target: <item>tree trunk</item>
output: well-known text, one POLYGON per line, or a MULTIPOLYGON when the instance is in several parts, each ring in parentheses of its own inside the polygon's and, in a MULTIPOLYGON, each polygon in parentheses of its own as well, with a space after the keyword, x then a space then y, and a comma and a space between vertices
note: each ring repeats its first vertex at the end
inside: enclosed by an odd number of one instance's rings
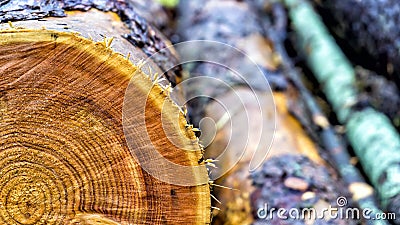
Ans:
POLYGON ((400 21, 398 15, 400 11, 400 2, 395 0, 383 1, 366 0, 362 1, 353 0, 347 1, 331 1, 323 0, 321 1, 315 1, 318 8, 321 12, 320 14, 339 38, 339 43, 355 51, 353 52, 348 50, 347 54, 350 55, 353 60, 362 65, 386 75, 390 79, 395 81, 400 88, 400 55, 399 34, 397 25, 400 21))
MULTIPOLYGON (((49 18, 38 20, 16 22, 12 24, 1 24, 0 39, 0 127, 0 224, 208 224, 210 219, 210 195, 206 168, 197 162, 201 157, 201 151, 193 132, 185 127, 186 121, 179 109, 168 97, 168 90, 161 88, 166 84, 153 81, 145 69, 138 68, 138 62, 147 57, 141 49, 132 45, 120 35, 129 31, 115 14, 91 10, 87 12, 74 12, 63 18, 49 18), (167 171, 171 167, 167 162, 183 166, 185 173, 167 171), (156 151, 161 158, 147 158, 142 156, 156 151), (155 165, 160 174, 155 173, 145 165, 155 165), (176 180, 188 180, 185 184, 171 181, 172 177, 176 180), (171 179, 160 179, 160 175, 171 179)), ((154 72, 160 70, 155 63, 150 62, 154 72)))
MULTIPOLYGON (((189 85, 185 90, 192 122, 197 126, 204 117, 216 122, 216 133, 209 145, 205 139, 200 139, 206 147, 205 152, 206 158, 216 159, 214 168, 210 167, 210 178, 215 180, 216 184, 227 188, 215 187, 213 193, 217 209, 213 210, 214 224, 253 224, 253 213, 258 208, 252 208, 251 193, 255 191, 249 168, 254 157, 263 163, 265 150, 270 150, 267 157, 286 154, 303 154, 322 164, 322 160, 318 155, 316 147, 306 134, 296 119, 289 114, 285 94, 276 92, 272 92, 266 81, 262 83, 264 75, 274 90, 286 89, 288 85, 280 68, 281 63, 274 47, 274 43, 268 38, 268 29, 272 30, 274 24, 265 24, 252 1, 209 1, 192 0, 190 1, 181 1, 178 10, 177 34, 181 36, 181 41, 200 40, 209 40, 222 42, 233 46, 248 55, 253 61, 249 60, 241 54, 231 54, 216 48, 191 48, 190 52, 212 62, 217 62, 239 73, 241 78, 207 61, 188 66, 190 73, 185 82, 195 81, 197 85, 189 85), (205 77, 216 78, 211 80, 223 81, 224 85, 218 86, 218 82, 197 82, 205 77), (192 96, 206 96, 210 98, 192 98, 192 96), (271 145, 273 134, 275 139, 271 145), (240 65, 238 70, 234 65, 240 65), (222 51, 226 54, 217 54, 222 51), (206 58, 207 54, 212 57, 206 58), (253 68, 256 63, 258 67, 253 68), (219 177, 224 172, 223 176, 219 177)), ((209 134, 214 127, 204 125, 202 132, 209 134)), ((185 54, 181 53, 183 59, 185 54)))
MULTIPOLYGON (((312 7, 307 1, 295 0, 286 0, 285 3, 287 5, 292 24, 297 36, 298 47, 307 57, 307 62, 319 83, 323 85, 325 94, 327 98, 332 104, 340 123, 346 124, 346 133, 355 153, 359 159, 364 170, 377 190, 382 207, 390 212, 396 213, 396 219, 398 217, 400 205, 398 200, 400 195, 400 183, 397 178, 400 173, 400 154, 398 150, 400 147, 400 136, 387 117, 381 113, 369 107, 357 107, 357 91, 355 88, 355 71, 341 50, 329 34, 319 17, 314 11, 312 7), (328 62, 324 59, 330 59, 328 62), (307 22, 304 18, 308 18, 307 22)), ((374 210, 368 202, 366 206, 361 208, 368 208, 380 214, 378 209, 374 210)), ((380 224, 384 222, 378 220, 371 220, 380 224)), ((398 219, 394 223, 400 224, 398 219)))

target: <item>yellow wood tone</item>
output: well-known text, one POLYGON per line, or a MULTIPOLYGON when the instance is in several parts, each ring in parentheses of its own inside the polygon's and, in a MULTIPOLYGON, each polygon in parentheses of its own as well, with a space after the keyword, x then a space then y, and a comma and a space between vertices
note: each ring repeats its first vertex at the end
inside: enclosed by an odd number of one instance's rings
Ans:
MULTIPOLYGON (((146 117, 150 124, 158 124, 161 109, 171 113, 176 106, 157 86, 149 90, 146 86, 152 86, 152 81, 127 59, 101 43, 92 41, 73 33, 48 30, 10 29, 0 32, 0 224, 206 224, 210 220, 210 204, 209 188, 207 184, 190 187, 177 186, 159 181, 143 170, 127 146, 122 125, 122 110, 125 91, 131 79, 138 93, 135 101, 148 101, 146 111, 153 112, 146 117)), ((163 118, 176 125, 165 127, 160 126, 134 127, 138 138, 133 141, 142 142, 141 136, 148 131, 159 134, 150 144, 156 145, 156 149, 166 158, 177 164, 196 166, 202 155, 192 131, 183 128, 186 122, 182 115, 177 114, 178 120, 172 115, 163 118), (172 144, 164 134, 164 128, 184 141, 192 151, 183 151, 172 144)), ((204 177, 208 172, 204 169, 201 173, 192 176, 204 177)))
MULTIPOLYGON (((304 130, 299 122, 290 113, 288 109, 288 97, 285 93, 273 92, 275 106, 268 105, 268 95, 259 94, 261 97, 256 105, 246 104, 247 116, 245 111, 237 112, 233 115, 233 119, 244 117, 244 115, 249 118, 250 128, 255 128, 259 126, 270 127, 271 132, 274 132, 274 139, 270 148, 267 158, 287 154, 301 154, 306 156, 315 162, 321 164, 325 163, 318 153, 317 147, 304 130), (258 104, 263 108, 265 119, 260 118, 257 110, 258 104), (275 120, 270 118, 276 109, 275 120), (264 122, 262 125, 260 121, 264 122)), ((250 205, 250 194, 254 189, 250 178, 249 163, 257 145, 259 144, 258 140, 249 138, 247 146, 246 152, 234 168, 216 182, 221 185, 238 190, 222 188, 215 188, 214 194, 223 204, 216 204, 221 210, 214 210, 216 217, 215 224, 234 225, 245 225, 253 223, 253 213, 250 205)), ((239 152, 243 151, 239 144, 234 144, 242 139, 238 138, 249 135, 256 136, 258 131, 257 129, 241 130, 235 130, 235 136, 230 136, 230 131, 231 127, 225 125, 216 135, 214 141, 206 150, 207 157, 215 158, 225 149, 229 142, 233 142, 230 156, 227 160, 235 160, 239 152)), ((217 104, 212 103, 207 106, 207 111, 206 115, 212 118, 220 118, 224 112, 218 110, 217 104)), ((226 102, 236 100, 236 94, 240 94, 243 97, 247 95, 252 95, 252 90, 242 90, 235 93, 229 93, 224 96, 226 102)), ((244 123, 248 122, 243 119, 240 120, 244 123)))
POLYGON ((287 102, 288 98, 285 94, 281 93, 274 93, 274 98, 277 110, 277 124, 275 134, 274 141, 272 145, 269 157, 282 154, 289 153, 302 154, 308 157, 315 162, 320 164, 324 164, 324 162, 319 155, 317 147, 304 130, 301 125, 296 118, 292 116, 288 110, 287 102))

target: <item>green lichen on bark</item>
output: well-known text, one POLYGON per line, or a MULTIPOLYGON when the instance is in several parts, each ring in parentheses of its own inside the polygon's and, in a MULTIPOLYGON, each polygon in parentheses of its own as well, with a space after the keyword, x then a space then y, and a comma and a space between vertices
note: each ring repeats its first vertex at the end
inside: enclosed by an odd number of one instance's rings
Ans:
MULTIPOLYGON (((320 18, 308 2, 301 0, 284 0, 285 3, 288 8, 291 21, 296 34, 299 49, 303 52, 306 57, 307 62, 315 77, 322 85, 325 93, 341 123, 346 125, 347 131, 347 135, 365 171, 378 191, 381 202, 384 207, 391 205, 391 200, 400 195, 400 180, 395 178, 400 176, 400 137, 388 118, 381 113, 369 108, 358 110, 351 107, 357 100, 357 91, 355 87, 355 72, 353 66, 346 58, 329 33, 320 18)), ((373 224, 380 224, 385 223, 382 221, 374 221, 373 224)), ((380 210, 375 209, 377 213, 380 210)))

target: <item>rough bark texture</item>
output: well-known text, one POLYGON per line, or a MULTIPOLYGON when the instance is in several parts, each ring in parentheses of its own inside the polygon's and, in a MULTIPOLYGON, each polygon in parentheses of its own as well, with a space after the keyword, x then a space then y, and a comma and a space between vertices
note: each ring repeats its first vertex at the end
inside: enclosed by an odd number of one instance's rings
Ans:
MULTIPOLYGON (((317 79, 324 87, 324 92, 331 103, 337 115, 340 122, 346 125, 346 134, 356 154, 360 159, 361 164, 374 186, 378 192, 381 204, 385 209, 390 210, 399 208, 397 200, 400 194, 399 181, 398 179, 400 168, 399 164, 400 160, 400 154, 398 150, 400 147, 400 137, 388 118, 382 113, 376 111, 369 107, 357 107, 356 102, 357 93, 354 69, 330 35, 319 17, 307 1, 299 0, 286 0, 285 2, 288 8, 293 27, 296 33, 298 48, 307 58, 307 63, 317 79)), ((385 223, 386 221, 373 220, 372 223, 385 223)), ((393 211, 398 217, 399 211, 393 211)), ((394 222, 399 223, 398 219, 394 222)))
MULTIPOLYGON (((0 83, 0 200, 0 224, 207 224, 210 218, 210 200, 208 184, 193 186, 180 186, 160 181, 144 170, 140 165, 138 153, 129 148, 125 136, 129 136, 131 142, 138 145, 153 146, 165 158, 179 165, 198 167, 198 161, 202 156, 193 132, 185 128, 186 121, 176 105, 168 97, 168 90, 163 89, 147 75, 141 72, 134 64, 146 58, 141 46, 134 47, 126 39, 120 38, 121 31, 127 31, 114 14, 90 10, 84 13, 67 13, 68 17, 16 22, 12 24, 14 28, 4 29, 9 24, 1 24, 0 41, 0 72, 2 76, 0 83), (145 126, 139 124, 131 130, 125 131, 122 125, 124 96, 128 84, 134 87, 135 92, 130 102, 146 102, 146 115, 129 115, 134 118, 144 116, 145 126), (171 135, 190 151, 183 151, 172 143, 166 135, 165 130, 171 135), (112 43, 102 38, 116 36, 112 43), (80 31, 86 39, 73 31, 80 31), (167 113, 167 117, 160 118, 162 113, 167 113), (150 135, 149 139, 142 138, 145 134, 150 135), (126 56, 131 52, 130 61, 126 56), (117 50, 121 53, 116 53, 110 47, 117 50)), ((191 176, 200 180, 207 180, 207 172, 204 166, 193 170, 191 176)), ((151 63, 154 72, 160 70, 155 63, 151 63)))
POLYGON ((344 40, 343 42, 350 46, 358 53, 367 53, 373 60, 364 60, 369 59, 361 54, 362 60, 358 60, 354 57, 358 61, 369 62, 364 66, 378 65, 393 79, 400 85, 400 32, 398 28, 400 21, 399 12, 400 14, 400 2, 395 0, 387 0, 383 1, 367 0, 359 1, 355 0, 345 1, 330 1, 324 0, 322 1, 317 1, 321 14, 332 28, 338 36, 344 40))
MULTIPOLYGON (((267 37, 266 31, 263 25, 259 19, 259 15, 256 9, 252 5, 245 1, 217 1, 213 0, 203 1, 193 0, 195 1, 181 1, 178 10, 179 19, 177 25, 177 33, 180 37, 180 41, 201 40, 211 40, 225 43, 239 49, 249 56, 260 68, 272 87, 278 89, 284 89, 287 84, 284 78, 279 72, 279 58, 274 54, 273 45, 267 37)), ((217 58, 226 65, 240 65, 241 70, 246 72, 239 75, 243 75, 244 79, 237 76, 224 68, 216 66, 211 63, 199 63, 190 68, 191 78, 199 76, 207 76, 222 80, 229 86, 238 86, 249 87, 248 83, 255 89, 259 91, 266 92, 271 89, 264 83, 260 82, 258 77, 259 71, 253 70, 253 64, 243 60, 242 55, 224 55, 222 51, 217 58)), ((196 126, 204 115, 204 108, 210 99, 200 98, 189 102, 191 119, 196 126)), ((209 96, 217 96, 226 93, 228 88, 206 85, 208 86, 199 86, 186 90, 190 96, 200 93, 209 96)), ((204 49, 195 49, 197 55, 205 56, 211 52, 218 54, 218 49, 204 49)))
POLYGON ((246 72, 240 73, 245 79, 239 79, 223 67, 219 67, 211 63, 199 63, 188 66, 191 75, 186 78, 212 77, 226 82, 232 89, 210 85, 194 85, 185 90, 190 96, 203 94, 219 100, 211 101, 204 98, 189 102, 191 108, 190 115, 196 125, 202 117, 208 117, 217 122, 217 131, 212 143, 205 150, 206 157, 220 160, 214 163, 218 168, 210 168, 211 177, 221 171, 227 171, 232 166, 232 162, 240 161, 226 174, 215 182, 234 190, 216 187, 213 193, 222 203, 215 202, 215 206, 221 208, 221 211, 214 210, 214 224, 251 224, 253 219, 250 195, 254 190, 249 170, 249 165, 254 153, 256 158, 263 158, 262 154, 255 153, 261 148, 270 149, 269 156, 283 154, 298 154, 302 153, 321 163, 316 147, 306 134, 297 121, 288 112, 286 104, 287 96, 281 93, 273 93, 274 101, 271 101, 271 92, 267 84, 259 81, 257 76, 265 76, 273 90, 279 91, 284 90, 289 86, 282 72, 280 58, 276 53, 274 44, 269 38, 273 26, 286 26, 275 20, 273 25, 270 18, 264 18, 255 2, 247 1, 221 1, 217 0, 195 1, 181 1, 178 11, 178 28, 177 32, 182 41, 191 40, 211 40, 226 43, 244 52, 261 68, 262 72, 252 69, 252 63, 243 60, 243 55, 225 54, 217 49, 209 48, 189 49, 196 54, 202 56, 213 55, 212 59, 218 59, 226 65, 238 65, 246 72), (229 121, 224 124, 219 122, 229 113, 229 121), (274 141, 271 147, 268 139, 274 132, 274 141), (262 129, 268 134, 258 139, 262 129), (242 108, 237 96, 240 96, 244 103, 242 108), (250 83, 253 89, 249 88, 246 82, 250 83), (256 94, 259 99, 254 100, 256 94), (233 106, 225 108, 220 106, 233 106), (248 137, 245 141, 243 137, 248 137))
MULTIPOLYGON (((343 185, 335 175, 324 166, 316 164, 306 157, 299 155, 282 155, 277 157, 273 157, 264 163, 262 169, 252 174, 253 183, 256 189, 252 194, 253 212, 256 220, 255 224, 259 225, 267 223, 273 225, 284 224, 294 224, 298 225, 307 224, 324 224, 347 225, 358 224, 359 221, 353 218, 345 219, 319 218, 315 220, 315 217, 296 219, 290 218, 286 220, 279 218, 277 212, 269 211, 272 208, 284 208, 288 211, 293 208, 302 209, 307 208, 311 208, 315 209, 315 213, 320 215, 324 212, 320 210, 329 205, 339 208, 336 201, 339 196, 345 196, 349 199, 350 193, 343 189, 343 185), (263 213, 257 215, 257 209, 266 209, 263 213), (265 206, 265 204, 269 205, 267 210, 265 206)), ((348 207, 355 207, 350 201, 347 205, 343 206, 344 211, 348 207)))
POLYGON ((388 116, 399 131, 400 127, 400 93, 399 89, 393 81, 389 80, 373 71, 368 70, 358 66, 355 69, 357 82, 356 83, 357 88, 360 92, 359 99, 359 105, 369 105, 388 116))
POLYGON ((163 49, 167 47, 169 43, 160 32, 159 32, 145 20, 142 16, 154 23, 162 28, 161 22, 156 19, 157 17, 150 17, 148 11, 138 12, 149 5, 153 13, 162 14, 157 5, 152 1, 143 4, 133 0, 125 1, 111 0, 113 1, 95 1, 91 0, 87 1, 80 0, 76 1, 66 0, 57 0, 45 1, 35 0, 33 1, 23 0, 17 1, 2 1, 0 4, 0 22, 39 19, 45 18, 50 16, 55 17, 65 17, 68 11, 74 10, 87 11, 93 8, 108 12, 108 11, 117 13, 121 19, 129 28, 130 32, 120 34, 134 45, 140 48, 149 56, 161 51, 154 60, 163 70, 168 71, 166 74, 173 86, 181 76, 179 67, 172 66, 177 64, 177 60, 172 52, 163 49))

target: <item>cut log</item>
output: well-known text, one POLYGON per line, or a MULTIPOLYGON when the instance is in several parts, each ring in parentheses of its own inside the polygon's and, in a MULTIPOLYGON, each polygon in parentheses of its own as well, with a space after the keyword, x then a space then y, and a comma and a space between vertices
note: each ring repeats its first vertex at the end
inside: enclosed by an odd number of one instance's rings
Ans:
POLYGON ((350 56, 351 60, 366 67, 379 72, 380 74, 384 74, 390 79, 396 82, 400 88, 400 56, 399 33, 397 24, 400 22, 398 15, 400 11, 400 2, 395 0, 385 1, 364 0, 362 1, 353 0, 347 1, 329 1, 323 0, 321 1, 315 1, 320 13, 324 20, 338 38, 338 42, 343 46, 342 48, 347 51, 346 54, 350 56))
MULTIPOLYGON (((393 219, 398 218, 400 205, 398 205, 397 200, 400 195, 399 181, 397 178, 400 173, 400 154, 398 150, 400 147, 400 137, 398 133, 384 114, 376 111, 369 107, 357 107, 357 91, 355 88, 355 71, 348 60, 329 34, 327 30, 309 2, 305 1, 291 0, 286 0, 285 3, 289 10, 289 15, 296 35, 297 45, 296 47, 307 56, 307 63, 319 83, 323 85, 325 95, 332 105, 340 123, 345 124, 347 137, 353 148, 365 172, 376 189, 382 208, 397 215, 393 219), (326 61, 327 58, 332 60, 326 61), (308 18, 307 22, 304 18, 308 18)), ((382 212, 378 209, 373 209, 369 203, 366 208, 370 208, 371 215, 382 212)), ((370 220, 369 222, 375 224, 381 224, 385 222, 384 220, 370 220)), ((393 220, 396 224, 400 224, 400 220, 393 220)))
MULTIPOLYGON (((198 165, 198 160, 202 157, 199 145, 192 131, 185 128, 186 120, 158 83, 153 81, 126 57, 113 51, 110 47, 111 41, 96 42, 71 31, 79 31, 90 38, 89 29, 96 32, 94 39, 116 31, 114 45, 124 54, 131 53, 132 62, 137 62, 146 56, 139 50, 120 37, 119 29, 126 29, 112 15, 91 10, 85 14, 94 14, 80 25, 81 17, 49 18, 44 21, 22 21, 0 31, 0 139, 0 224, 208 224, 210 219, 210 196, 206 167, 198 165), (148 146, 147 151, 156 151, 166 159, 175 164, 193 168, 190 174, 173 174, 178 177, 188 175, 197 180, 198 185, 182 186, 158 180, 140 166, 146 162, 140 161, 140 152, 130 146, 148 146), (123 115, 124 99, 128 84, 135 94, 128 101, 145 106, 146 115, 136 114, 123 115), (146 123, 130 127, 123 127, 123 119, 130 121, 142 118, 146 123), (167 134, 171 135, 190 151, 183 151, 170 140, 167 134), (36 26, 45 26, 49 29, 22 29, 18 26, 29 28, 36 26)), ((159 164, 161 172, 165 165, 159 164)))
MULTIPOLYGON (((254 189, 250 175, 250 166, 254 158, 260 159, 260 164, 264 159, 263 150, 270 150, 269 155, 292 154, 304 154, 318 162, 322 162, 318 155, 316 147, 296 120, 289 114, 286 104, 287 97, 281 93, 272 93, 266 82, 262 82, 264 75, 275 90, 287 89, 288 85, 280 69, 281 65, 280 58, 275 52, 273 43, 267 37, 267 28, 272 29, 272 25, 267 26, 260 21, 261 16, 250 1, 192 1, 181 1, 178 10, 179 19, 177 25, 177 34, 185 41, 196 39, 218 41, 228 44, 247 54, 253 61, 248 60, 241 54, 229 54, 216 48, 191 48, 190 52, 202 59, 213 62, 238 72, 242 77, 236 76, 217 66, 203 62, 188 66, 190 74, 184 82, 197 81, 205 77, 210 77, 227 85, 217 85, 204 82, 194 82, 185 89, 192 121, 197 127, 204 117, 215 122, 216 134, 211 143, 200 138, 204 145, 210 143, 205 150, 205 158, 216 159, 214 168, 210 167, 210 179, 220 178, 214 183, 228 188, 214 187, 215 205, 221 210, 214 210, 214 224, 253 224, 253 211, 257 211, 252 206, 250 196, 254 189), (189 98, 193 96, 207 96, 210 98, 189 98), (261 69, 263 73, 254 68, 254 62, 261 69), (233 64, 240 65, 240 69, 234 68, 233 64), (274 133, 274 143, 270 146, 272 139, 274 133), (227 173, 219 177, 222 171, 227 173), (217 54, 221 52, 226 54, 217 54)), ((201 130, 209 135, 214 127, 203 126, 201 130)), ((182 59, 186 55, 181 52, 182 59)))

